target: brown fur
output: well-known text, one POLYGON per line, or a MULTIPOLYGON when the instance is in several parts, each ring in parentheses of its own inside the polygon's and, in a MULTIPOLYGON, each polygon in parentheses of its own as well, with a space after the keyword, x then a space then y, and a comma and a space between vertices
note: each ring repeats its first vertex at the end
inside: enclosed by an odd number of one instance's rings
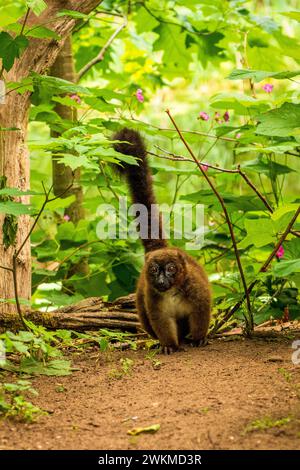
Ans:
MULTIPOLYGON (((143 328, 154 338, 158 338, 164 352, 169 353, 177 350, 185 335, 189 332, 195 345, 205 345, 210 318, 211 304, 211 290, 205 271, 194 259, 182 250, 175 248, 167 247, 167 243, 162 237, 162 227, 159 240, 143 240, 146 253, 144 266, 137 285, 137 308, 143 328), (161 270, 169 283, 169 278, 165 275, 167 268, 171 263, 175 271, 166 290, 162 291, 157 287, 156 282, 161 270), (153 264, 159 267, 159 271, 156 275, 151 272, 153 264)), ((134 201, 146 205, 148 209, 155 201, 152 185, 152 176, 146 160, 146 151, 145 146, 139 134, 133 130, 124 129, 113 137, 117 140, 125 140, 133 144, 115 144, 115 149, 128 155, 132 155, 141 159, 139 167, 130 165, 125 165, 125 171, 134 201)))
POLYGON ((190 332, 194 345, 205 345, 210 318, 211 302, 211 293, 209 283, 204 269, 182 250, 175 248, 166 248, 154 251, 146 256, 146 262, 138 282, 137 291, 137 307, 142 325, 147 332, 154 338, 158 338, 164 351, 169 353, 177 349, 186 333, 190 332), (168 291, 160 292, 153 288, 149 279, 148 268, 151 261, 162 261, 166 263, 174 261, 178 270, 174 284, 168 291))

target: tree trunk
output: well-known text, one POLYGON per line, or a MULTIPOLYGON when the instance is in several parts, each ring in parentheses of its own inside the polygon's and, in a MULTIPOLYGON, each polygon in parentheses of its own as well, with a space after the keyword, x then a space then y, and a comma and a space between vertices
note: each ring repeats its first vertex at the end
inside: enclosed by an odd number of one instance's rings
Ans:
MULTIPOLYGON (((28 76, 30 72, 44 73, 54 62, 66 38, 73 28, 76 20, 68 16, 57 17, 57 13, 64 8, 84 13, 88 13, 102 2, 98 0, 70 0, 66 2, 59 0, 49 0, 45 11, 38 18, 31 12, 28 17, 27 24, 31 26, 38 24, 46 24, 60 36, 60 40, 31 38, 30 43, 20 59, 16 60, 12 69, 4 75, 4 80, 18 82, 28 76)), ((19 95, 16 90, 6 95, 6 102, 0 106, 0 177, 7 176, 7 185, 24 190, 29 188, 29 179, 30 171, 28 150, 26 144, 28 120, 28 113, 30 105, 30 93, 19 95), (4 130, 12 127, 18 130, 4 130)), ((29 241, 20 254, 18 262, 17 279, 19 297, 29 301, 31 294, 31 270, 30 247, 29 241)), ((5 315, 15 313, 16 309, 14 304, 9 304, 9 299, 14 299, 14 286, 11 272, 0 269, 0 300, 0 313, 5 315)), ((13 247, 5 248, 2 233, 0 239, 0 265, 8 267, 12 267, 12 259, 13 247)), ((28 217, 20 217, 18 221, 18 229, 16 239, 16 246, 19 246, 21 242, 29 231, 30 221, 28 217)), ((0 227, 3 227, 4 216, 0 213, 0 227)), ((28 197, 23 197, 21 202, 28 202, 28 197)))

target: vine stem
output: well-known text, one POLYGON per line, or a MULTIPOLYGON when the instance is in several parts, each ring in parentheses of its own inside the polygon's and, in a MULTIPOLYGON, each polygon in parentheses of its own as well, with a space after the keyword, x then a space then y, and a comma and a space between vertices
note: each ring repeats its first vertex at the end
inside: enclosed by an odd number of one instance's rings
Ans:
POLYGON ((244 274, 236 241, 232 223, 227 210, 226 206, 222 197, 202 167, 200 163, 194 154, 191 148, 184 137, 177 125, 169 110, 165 110, 168 115, 180 138, 199 169, 214 193, 221 205, 224 213, 229 230, 235 254, 236 259, 242 282, 244 291, 244 299, 246 299, 247 307, 249 314, 251 314, 251 310, 250 295, 248 291, 246 282, 244 274))

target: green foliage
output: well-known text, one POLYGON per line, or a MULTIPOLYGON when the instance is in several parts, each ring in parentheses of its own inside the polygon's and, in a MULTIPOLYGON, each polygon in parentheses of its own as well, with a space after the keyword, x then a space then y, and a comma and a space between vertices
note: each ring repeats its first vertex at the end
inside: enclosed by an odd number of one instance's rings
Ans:
POLYGON ((290 417, 286 417, 279 419, 273 419, 269 417, 265 417, 265 418, 255 420, 249 424, 246 428, 245 432, 262 431, 263 431, 274 428, 279 428, 283 426, 285 426, 291 422, 292 418, 290 417))
POLYGON ((47 414, 47 413, 31 403, 24 396, 24 392, 36 396, 37 392, 31 385, 30 381, 26 380, 19 380, 15 383, 4 383, 0 384, 0 418, 8 418, 28 422, 32 422, 36 420, 41 416, 47 414))

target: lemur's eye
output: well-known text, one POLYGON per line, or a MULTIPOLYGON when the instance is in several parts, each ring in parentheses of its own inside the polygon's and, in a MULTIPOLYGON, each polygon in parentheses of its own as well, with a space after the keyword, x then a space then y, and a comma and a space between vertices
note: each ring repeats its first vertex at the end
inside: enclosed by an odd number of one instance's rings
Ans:
POLYGON ((172 274, 176 273, 177 269, 175 264, 174 263, 170 263, 168 264, 167 264, 166 268, 166 272, 172 274))
POLYGON ((158 266, 153 264, 154 265, 150 265, 149 270, 149 271, 151 274, 155 274, 157 273, 159 269, 158 270, 158 266))

